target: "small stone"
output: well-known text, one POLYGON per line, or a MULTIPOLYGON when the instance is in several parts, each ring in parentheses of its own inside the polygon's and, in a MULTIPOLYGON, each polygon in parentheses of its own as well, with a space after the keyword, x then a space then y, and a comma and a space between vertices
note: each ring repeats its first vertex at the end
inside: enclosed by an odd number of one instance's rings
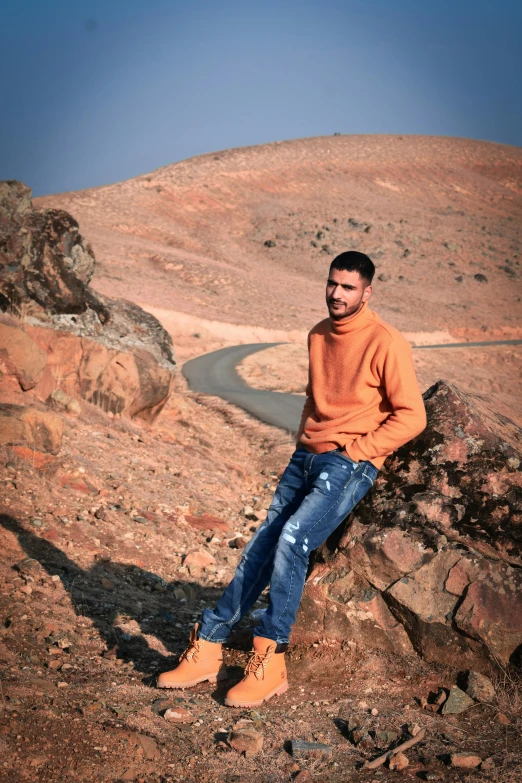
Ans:
POLYGON ((240 753, 244 753, 247 758, 257 755, 262 750, 264 738, 262 734, 254 729, 254 723, 245 719, 238 722, 229 733, 228 740, 230 746, 240 753))
POLYGON ((293 779, 294 782, 299 783, 312 783, 312 778, 310 772, 307 770, 300 770, 297 774, 293 779))
POLYGON ((31 520, 31 524, 36 527, 38 528, 42 527, 42 520, 38 518, 35 518, 31 520))
POLYGON ((469 708, 474 705, 475 701, 457 686, 453 686, 447 698, 442 707, 442 714, 459 714, 465 711, 469 708))
POLYGON ((57 683, 57 687, 60 688, 64 688, 68 687, 68 683, 63 681, 61 681, 57 683))
POLYGON ((405 769, 409 765, 409 761, 407 757, 401 752, 399 752, 390 759, 389 764, 389 769, 392 770, 399 771, 405 769))
POLYGON ((505 726, 509 726, 511 723, 510 719, 504 714, 502 713, 498 713, 495 718, 496 722, 500 724, 505 726))
POLYGON ((182 564, 187 567, 193 566, 203 568, 210 564, 215 564, 215 559, 209 552, 202 550, 197 551, 193 551, 187 554, 182 564))
POLYGON ((359 701, 357 705, 360 709, 368 709, 368 704, 364 701, 359 701))
POLYGON ((435 703, 436 704, 440 706, 441 705, 447 700, 447 695, 444 689, 440 689, 436 698, 435 703))
POLYGON ((409 734, 413 737, 415 737, 421 730, 421 726, 415 723, 416 724, 409 724, 407 727, 409 734))
POLYGON ((466 693, 475 700, 481 702, 493 702, 495 698, 495 689, 491 680, 486 676, 480 673, 471 670, 468 675, 468 680, 466 689, 466 693))
POLYGON ((460 768, 471 769, 475 768, 481 764, 483 760, 479 756, 471 754, 461 753, 453 754, 452 753, 450 761, 452 766, 460 768))
POLYGON ((377 708, 372 708, 371 710, 371 714, 372 716, 376 716, 380 713, 379 712, 377 708))
POLYGON ((313 742, 309 742, 298 740, 291 740, 291 748, 292 756, 296 758, 319 757, 317 758, 326 757, 331 757, 332 753, 332 747, 323 743, 313 742))
POLYGON ((102 586, 107 590, 113 590, 115 586, 114 582, 110 579, 105 577, 102 577, 100 581, 102 586))
POLYGON ((494 758, 488 757, 481 763, 480 768, 481 771, 485 771, 494 769, 496 765, 493 759, 494 758))
POLYGON ((193 715, 186 708, 179 706, 180 707, 170 708, 165 711, 163 715, 164 719, 170 722, 179 723, 193 723, 195 719, 193 715))
POLYGON ((243 536, 239 536, 234 539, 230 540, 228 544, 230 548, 241 549, 242 549, 246 546, 247 542, 247 541, 243 536))
POLYGON ((474 275, 474 279, 478 282, 483 283, 487 283, 488 281, 486 276, 480 273, 478 273, 474 275))

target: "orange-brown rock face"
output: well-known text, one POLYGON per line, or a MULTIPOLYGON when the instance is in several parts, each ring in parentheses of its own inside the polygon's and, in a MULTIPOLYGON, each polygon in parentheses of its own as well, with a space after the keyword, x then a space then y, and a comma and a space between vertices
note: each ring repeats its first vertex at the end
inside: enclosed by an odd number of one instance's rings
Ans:
POLYGON ((94 255, 89 245, 81 238, 77 222, 67 213, 56 210, 35 211, 31 207, 30 190, 19 182, 0 182, 0 306, 7 313, 0 319, 0 367, 4 397, 10 391, 31 391, 40 401, 46 401, 53 392, 60 389, 70 395, 83 399, 112 414, 138 416, 152 422, 166 402, 171 392, 175 362, 171 339, 155 318, 134 304, 120 300, 109 300, 95 293, 88 285, 94 270, 94 255))
POLYGON ((386 464, 373 489, 333 538, 319 551, 305 594, 294 637, 310 640, 325 637, 400 652, 417 653, 428 660, 455 666, 481 665, 491 656, 503 662, 519 660, 522 652, 522 472, 522 432, 504 413, 492 408, 486 399, 465 395, 451 385, 441 381, 424 394, 429 425, 419 437, 399 450, 386 464))
POLYGON ((0 404, 0 444, 5 445, 26 447, 41 453, 57 454, 61 447, 64 428, 63 418, 54 413, 33 407, 7 404, 0 404))

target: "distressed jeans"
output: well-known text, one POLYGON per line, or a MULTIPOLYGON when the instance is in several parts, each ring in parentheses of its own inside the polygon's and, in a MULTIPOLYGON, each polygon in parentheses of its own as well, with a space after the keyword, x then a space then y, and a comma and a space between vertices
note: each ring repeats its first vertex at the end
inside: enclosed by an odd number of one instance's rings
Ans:
POLYGON ((270 584, 269 605, 253 635, 273 640, 281 644, 288 643, 304 587, 310 553, 322 544, 370 489, 379 471, 370 461, 354 462, 338 449, 316 456, 300 445, 294 453, 280 480, 266 518, 245 548, 233 578, 214 609, 204 609, 199 637, 208 641, 225 642, 232 629, 250 609, 266 586, 270 584))

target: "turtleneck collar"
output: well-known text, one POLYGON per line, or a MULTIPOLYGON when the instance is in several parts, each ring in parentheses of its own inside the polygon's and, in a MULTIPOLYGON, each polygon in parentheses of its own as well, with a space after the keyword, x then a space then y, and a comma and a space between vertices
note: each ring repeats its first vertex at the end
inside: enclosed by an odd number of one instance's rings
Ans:
POLYGON ((334 320, 330 318, 331 331, 335 334, 343 334, 355 331, 361 329, 367 324, 371 317, 371 312, 368 307, 368 303, 364 302, 358 312, 345 318, 338 320, 334 320))

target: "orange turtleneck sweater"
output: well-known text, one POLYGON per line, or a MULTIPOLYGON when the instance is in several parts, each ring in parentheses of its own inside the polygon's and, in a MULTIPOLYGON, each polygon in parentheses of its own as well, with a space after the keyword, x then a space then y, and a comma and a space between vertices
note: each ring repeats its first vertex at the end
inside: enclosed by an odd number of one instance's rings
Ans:
POLYGON ((356 461, 369 460, 379 469, 387 456, 420 433, 426 427, 426 416, 423 401, 413 368, 410 344, 395 328, 387 324, 364 303, 358 313, 338 321, 327 318, 316 325, 309 334, 309 381, 297 441, 316 454, 342 447, 350 458, 356 461))

